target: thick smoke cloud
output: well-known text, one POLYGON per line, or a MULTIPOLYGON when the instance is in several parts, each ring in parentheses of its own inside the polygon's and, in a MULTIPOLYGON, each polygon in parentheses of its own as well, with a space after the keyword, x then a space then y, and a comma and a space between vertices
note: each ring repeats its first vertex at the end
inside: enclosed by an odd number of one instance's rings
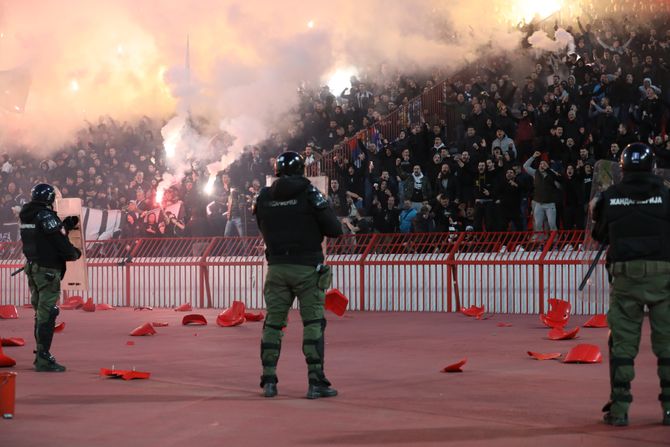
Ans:
POLYGON ((361 68, 384 63, 390 67, 435 66, 456 68, 475 58, 483 47, 495 50, 512 50, 519 44, 519 33, 509 32, 495 12, 509 3, 502 0, 390 2, 375 0, 364 2, 349 0, 322 2, 290 0, 284 2, 217 0, 183 1, 83 0, 0 0, 0 71, 28 73, 29 93, 21 114, 0 108, 0 146, 17 140, 47 152, 68 141, 87 119, 95 122, 101 114, 128 121, 144 115, 169 117, 185 110, 208 117, 237 137, 235 150, 264 137, 271 123, 277 122, 296 99, 295 88, 303 81, 317 86, 335 67, 353 65, 361 68), (190 80, 184 70, 187 34, 190 38, 190 80))

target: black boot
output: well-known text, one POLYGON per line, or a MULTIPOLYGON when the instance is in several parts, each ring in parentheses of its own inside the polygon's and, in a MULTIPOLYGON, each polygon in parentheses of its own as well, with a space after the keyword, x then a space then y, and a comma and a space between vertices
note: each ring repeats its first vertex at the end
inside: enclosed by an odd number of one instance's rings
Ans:
POLYGON ((55 358, 47 351, 38 351, 36 356, 35 365, 35 371, 40 372, 62 372, 66 371, 66 367, 57 363, 55 358))
POLYGON ((278 392, 277 386, 278 380, 276 376, 267 376, 263 375, 261 378, 260 386, 263 390, 263 396, 267 398, 271 398, 276 396, 278 392))
POLYGON ((263 396, 267 398, 271 398, 276 396, 278 392, 277 385, 276 383, 266 383, 263 388, 263 396))
POLYGON ((337 390, 327 385, 322 385, 310 384, 306 396, 307 399, 316 399, 321 398, 334 397, 338 395, 337 390))
POLYGON ((317 378, 310 377, 309 382, 308 390, 306 396, 307 399, 314 399, 332 397, 337 396, 338 391, 331 387, 331 383, 326 379, 323 373, 319 373, 317 378))

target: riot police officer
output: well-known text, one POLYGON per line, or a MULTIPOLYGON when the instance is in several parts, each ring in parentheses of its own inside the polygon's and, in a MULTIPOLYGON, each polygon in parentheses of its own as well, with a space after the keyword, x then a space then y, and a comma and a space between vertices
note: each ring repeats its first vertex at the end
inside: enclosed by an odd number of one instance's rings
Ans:
POLYGON ((276 368, 280 353, 283 334, 282 329, 286 326, 288 312, 295 298, 299 301, 301 318, 303 323, 303 351, 308 369, 308 399, 338 395, 324 375, 324 332, 326 325, 324 314, 325 291, 330 285, 332 274, 329 267, 323 264, 324 258, 322 243, 324 236, 336 237, 342 234, 341 224, 327 200, 304 176, 304 159, 296 152, 284 152, 276 159, 275 172, 278 179, 269 187, 262 188, 257 198, 254 213, 265 242, 268 268, 264 289, 267 311, 261 343, 261 358, 263 369, 261 385, 265 397, 274 397, 277 393, 277 381, 276 368))
POLYGON ((20 229, 24 255, 28 259, 24 269, 27 276, 31 293, 31 303, 35 311, 35 326, 36 354, 34 365, 36 372, 63 372, 66 368, 58 363, 50 352, 54 331, 56 318, 59 313, 59 309, 56 304, 60 295, 60 282, 66 270, 66 261, 73 261, 81 257, 81 252, 71 244, 67 236, 67 232, 77 226, 78 220, 75 216, 66 218, 63 223, 52 209, 55 198, 55 190, 51 185, 42 183, 33 187, 31 191, 31 201, 24 205, 20 212, 20 229))
POLYGON ((603 420, 608 424, 618 426, 628 425, 628 409, 632 401, 631 382, 634 377, 634 360, 638 352, 645 306, 649 309, 652 349, 658 360, 658 371, 661 387, 659 398, 663 411, 663 425, 670 425, 670 283, 668 279, 670 274, 670 191, 664 184, 662 179, 651 172, 654 165, 654 155, 651 148, 641 143, 632 143, 625 148, 619 158, 624 177, 621 182, 610 187, 591 204, 595 223, 592 234, 596 240, 609 245, 607 253, 607 264, 611 279, 610 305, 607 319, 610 329, 610 373, 611 389, 610 400, 603 409, 606 413, 603 420))

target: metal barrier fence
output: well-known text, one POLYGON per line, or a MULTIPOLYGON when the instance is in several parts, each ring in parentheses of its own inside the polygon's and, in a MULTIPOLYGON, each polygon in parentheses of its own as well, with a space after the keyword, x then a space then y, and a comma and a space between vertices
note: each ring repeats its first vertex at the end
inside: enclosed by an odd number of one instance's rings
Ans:
MULTIPOLYGON (((570 300, 575 314, 603 313, 607 308, 608 284, 602 260, 584 292, 577 292, 577 287, 595 254, 593 244, 585 239, 585 232, 562 231, 549 233, 455 233, 346 235, 327 243, 327 261, 334 270, 334 287, 342 291, 350 300, 349 309, 373 311, 425 311, 452 312, 471 305, 485 305, 487 312, 506 313, 540 313, 545 311, 549 297, 570 300)), ((239 238, 199 238, 87 241, 89 289, 84 295, 93 298, 95 302, 130 307, 171 307, 190 302, 195 307, 226 308, 235 300, 241 300, 250 308, 264 308, 262 289, 266 272, 263 241, 258 237, 239 238)), ((24 274, 11 276, 11 272, 24 264, 20 243, 0 243, 0 304, 20 305, 29 302, 29 292, 24 274)))

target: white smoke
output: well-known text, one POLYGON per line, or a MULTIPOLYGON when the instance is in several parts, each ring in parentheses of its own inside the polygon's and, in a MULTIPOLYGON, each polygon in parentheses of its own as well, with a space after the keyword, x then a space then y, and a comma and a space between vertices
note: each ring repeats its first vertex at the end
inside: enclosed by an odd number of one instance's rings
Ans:
MULTIPOLYGON (((279 121, 296 100, 295 87, 304 82, 315 87, 337 68, 353 66, 361 71, 384 63, 388 70, 437 67, 457 69, 484 51, 498 52, 516 49, 522 35, 507 28, 509 18, 500 18, 510 5, 506 0, 471 0, 404 2, 338 0, 330 2, 295 0, 272 2, 257 0, 144 1, 126 0, 29 0, 0 2, 0 71, 25 66, 32 80, 23 114, 0 113, 0 135, 5 135, 5 143, 25 143, 45 152, 59 149, 86 120, 93 121, 106 114, 122 122, 146 115, 154 117, 177 116, 183 121, 189 116, 203 116, 235 136, 233 154, 265 137, 274 122, 279 121), (190 71, 184 70, 186 36, 190 34, 190 71)), ((194 142, 181 142, 175 154, 179 159, 182 145, 193 147, 194 142)))
POLYGON ((541 30, 535 31, 532 35, 527 38, 528 42, 534 49, 546 51, 554 53, 569 53, 574 52, 575 46, 574 37, 563 28, 558 28, 554 34, 554 38, 549 37, 545 31, 541 30))

